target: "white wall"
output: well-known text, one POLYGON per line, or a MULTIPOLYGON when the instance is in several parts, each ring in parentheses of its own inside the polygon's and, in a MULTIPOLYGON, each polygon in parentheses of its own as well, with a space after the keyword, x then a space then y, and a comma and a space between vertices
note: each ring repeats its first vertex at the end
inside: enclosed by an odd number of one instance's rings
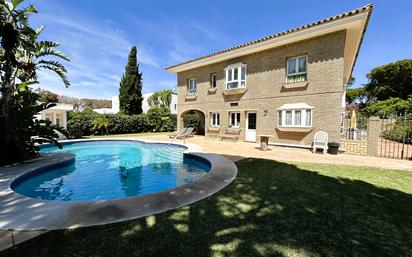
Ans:
MULTIPOLYGON (((143 113, 146 113, 150 108, 149 103, 148 105, 147 99, 154 93, 145 93, 147 94, 143 94, 143 100, 142 105, 143 113)), ((113 96, 112 99, 112 112, 110 113, 115 113, 119 112, 120 108, 120 105, 118 96, 113 96)), ((173 94, 171 103, 170 108, 172 114, 177 114, 177 100, 178 98, 176 94, 173 94)))
POLYGON ((177 114, 177 110, 178 98, 177 94, 172 94, 172 99, 171 103, 170 108, 172 114, 177 114))
POLYGON ((42 111, 41 112, 40 114, 36 115, 36 118, 46 119, 46 118, 50 120, 53 124, 57 124, 65 128, 67 128, 67 111, 69 111, 73 110, 73 106, 72 104, 68 104, 56 103, 56 106, 50 108, 42 111))
POLYGON ((120 110, 119 97, 117 96, 113 96, 112 99, 112 112, 114 113, 118 113, 120 110))
POLYGON ((67 128, 67 111, 63 110, 59 110, 47 109, 48 110, 43 110, 41 113, 41 119, 48 119, 53 123, 51 124, 56 124, 61 126, 65 128, 67 128))

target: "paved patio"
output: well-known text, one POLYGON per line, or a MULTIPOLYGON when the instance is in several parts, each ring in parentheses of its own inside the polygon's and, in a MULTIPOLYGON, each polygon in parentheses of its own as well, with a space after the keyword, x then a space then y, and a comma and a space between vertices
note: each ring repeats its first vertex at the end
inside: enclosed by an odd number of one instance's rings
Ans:
MULTIPOLYGON (((258 143, 224 141, 218 141, 212 138, 207 138, 203 136, 196 136, 187 139, 186 142, 200 145, 204 152, 222 154, 235 161, 240 159, 249 157, 258 158, 262 158, 286 162, 306 162, 330 164, 347 165, 364 166, 377 167, 389 169, 401 169, 412 170, 412 161, 384 158, 350 155, 346 154, 332 155, 328 154, 324 155, 320 153, 314 154, 309 149, 289 148, 291 147, 269 146, 269 151, 260 151, 258 143)), ((149 135, 142 137, 149 139, 164 140, 169 137, 163 134, 157 135, 149 135)))

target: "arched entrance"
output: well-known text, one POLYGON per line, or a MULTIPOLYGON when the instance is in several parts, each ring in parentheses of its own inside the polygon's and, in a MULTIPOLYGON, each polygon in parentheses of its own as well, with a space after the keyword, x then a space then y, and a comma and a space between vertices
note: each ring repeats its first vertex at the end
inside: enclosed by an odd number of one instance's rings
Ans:
POLYGON ((188 110, 182 113, 180 119, 180 127, 194 127, 195 129, 195 134, 198 135, 205 135, 205 115, 202 111, 193 109, 194 110, 188 110))

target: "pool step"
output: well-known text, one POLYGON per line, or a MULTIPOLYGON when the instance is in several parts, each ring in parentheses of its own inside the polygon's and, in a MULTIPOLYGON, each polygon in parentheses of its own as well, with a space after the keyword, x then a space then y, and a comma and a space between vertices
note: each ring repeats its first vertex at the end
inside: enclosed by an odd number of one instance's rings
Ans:
POLYGON ((182 156, 182 155, 176 153, 176 152, 173 148, 163 147, 161 148, 155 149, 153 152, 155 156, 156 156, 163 159, 174 162, 181 162, 183 157, 182 156))

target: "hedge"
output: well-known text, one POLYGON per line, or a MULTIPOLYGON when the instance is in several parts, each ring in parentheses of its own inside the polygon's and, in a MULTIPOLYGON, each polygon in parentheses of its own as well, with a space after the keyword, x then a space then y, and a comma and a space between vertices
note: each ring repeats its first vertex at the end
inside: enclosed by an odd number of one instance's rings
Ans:
POLYGON ((81 112, 69 112, 67 124, 67 130, 72 138, 79 138, 83 136, 88 136, 94 134, 123 134, 132 133, 155 132, 164 132, 173 131, 176 129, 177 119, 176 115, 170 113, 170 109, 163 107, 152 107, 146 114, 134 115, 128 115, 119 113, 117 114, 99 114, 88 108, 81 112))
POLYGON ((73 111, 68 112, 67 123, 67 129, 71 137, 78 138, 82 136, 88 136, 93 134, 93 128, 92 121, 97 118, 99 114, 95 112, 90 108, 86 108, 81 112, 71 112, 73 111))

